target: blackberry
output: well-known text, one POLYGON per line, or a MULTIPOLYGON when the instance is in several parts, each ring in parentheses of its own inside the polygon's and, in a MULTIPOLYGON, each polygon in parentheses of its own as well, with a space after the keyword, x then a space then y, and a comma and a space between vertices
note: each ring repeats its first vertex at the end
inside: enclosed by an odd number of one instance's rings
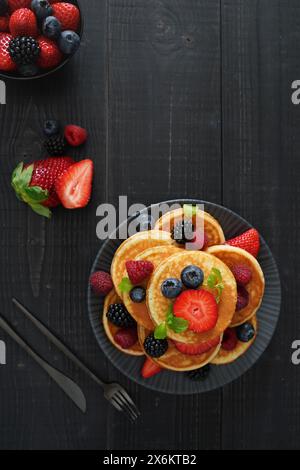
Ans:
POLYGON ((111 304, 108 309, 107 316, 108 320, 116 326, 121 327, 131 327, 136 325, 135 321, 131 316, 124 305, 125 304, 111 304))
POLYGON ((160 357, 165 354, 168 348, 168 341, 165 339, 155 339, 154 334, 151 334, 145 339, 144 344, 144 348, 147 354, 151 357, 157 358, 160 357))
POLYGON ((211 369, 211 366, 212 365, 208 364, 203 367, 198 369, 187 372, 187 375, 190 380, 195 381, 203 381, 207 379, 210 373, 211 369))
POLYGON ((194 237, 194 228, 193 224, 191 220, 183 220, 185 221, 178 222, 173 228, 171 234, 172 238, 179 244, 184 244, 192 241, 194 237))
POLYGON ((12 39, 9 44, 8 49, 10 55, 12 59, 16 64, 21 65, 25 65, 32 64, 36 62, 40 53, 40 47, 38 41, 32 37, 28 36, 19 36, 12 39))
POLYGON ((60 135, 55 135, 47 139, 44 143, 44 145, 49 155, 54 156, 60 156, 64 155, 66 148, 66 142, 64 137, 60 135))

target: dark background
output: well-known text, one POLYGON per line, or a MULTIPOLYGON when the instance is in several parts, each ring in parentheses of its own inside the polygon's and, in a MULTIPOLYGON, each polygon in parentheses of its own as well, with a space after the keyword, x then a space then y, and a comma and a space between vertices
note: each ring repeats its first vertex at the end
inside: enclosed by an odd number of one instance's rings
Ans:
POLYGON ((83 416, 55 385, 23 351, 1 332, 0 337, 7 342, 7 366, 0 366, 0 449, 194 449, 299 448, 300 430, 300 370, 291 364, 291 342, 300 336, 299 297, 299 232, 300 108, 291 104, 291 82, 300 78, 300 0, 82 0, 85 22, 85 38, 79 53, 66 69, 50 78, 30 83, 7 82, 7 105, 0 108, 1 161, 0 182, 0 211, 1 215, 0 262, 1 310, 36 348, 55 365, 72 375, 82 386, 88 401, 88 412, 83 416), (268 242, 279 264, 283 288, 283 302, 280 322, 272 343, 259 362, 243 377, 225 388, 204 395, 181 397, 153 393, 130 382, 109 364, 96 343, 88 319, 86 295, 89 270, 101 243, 96 238, 96 207, 103 202, 118 203, 118 195, 129 195, 129 202, 152 203, 179 197, 199 198, 222 204, 234 210, 254 224, 268 242), (44 156, 41 147, 41 127, 44 119, 54 116, 66 123, 80 123, 89 130, 90 138, 86 148, 77 153, 79 157, 91 156, 96 163, 93 199, 88 208, 77 212, 57 210, 51 221, 41 219, 16 200, 10 186, 10 174, 18 162, 44 156), (103 378, 118 380, 130 390, 143 413, 137 424, 132 425, 105 403, 100 389, 48 344, 11 304, 13 294, 22 301, 69 344, 103 378))

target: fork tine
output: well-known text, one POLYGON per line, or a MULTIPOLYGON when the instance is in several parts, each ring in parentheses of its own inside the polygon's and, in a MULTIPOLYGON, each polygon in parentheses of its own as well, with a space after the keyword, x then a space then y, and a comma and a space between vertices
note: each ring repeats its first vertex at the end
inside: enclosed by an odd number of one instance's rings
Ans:
POLYGON ((128 405, 137 416, 137 417, 140 416, 140 412, 136 405, 133 401, 129 395, 126 391, 125 389, 121 388, 120 387, 119 392, 124 398, 127 402, 128 405))
POLYGON ((124 410, 122 408, 118 403, 118 402, 114 400, 114 397, 112 397, 109 401, 112 405, 113 406, 120 412, 124 410))
POLYGON ((139 415, 138 411, 125 399, 119 390, 118 394, 118 398, 128 409, 134 418, 135 419, 137 419, 139 415))
POLYGON ((137 416, 130 408, 127 404, 127 403, 117 391, 113 396, 112 399, 117 402, 120 406, 123 412, 134 421, 136 420, 137 416))

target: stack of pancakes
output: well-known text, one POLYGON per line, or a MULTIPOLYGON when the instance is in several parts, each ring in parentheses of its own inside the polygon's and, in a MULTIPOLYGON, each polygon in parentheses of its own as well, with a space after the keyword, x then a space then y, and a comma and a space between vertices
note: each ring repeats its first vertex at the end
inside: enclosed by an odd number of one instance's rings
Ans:
POLYGON ((115 253, 111 267, 111 274, 114 285, 114 290, 108 294, 105 300, 103 316, 103 324, 109 340, 122 352, 133 355, 146 355, 143 345, 146 337, 159 325, 165 321, 166 315, 170 302, 161 292, 161 285, 166 278, 179 278, 182 271, 187 265, 194 265, 200 267, 206 279, 214 267, 221 273, 224 287, 218 307, 218 321, 213 329, 204 333, 197 333, 188 329, 180 334, 168 328, 168 350, 164 355, 158 358, 150 358, 161 367, 175 371, 188 371, 200 368, 209 363, 221 365, 226 364, 235 360, 247 351, 255 341, 255 337, 247 343, 238 341, 236 347, 229 351, 222 348, 222 340, 224 332, 228 328, 234 328, 246 322, 250 322, 254 326, 256 333, 258 328, 256 314, 261 304, 264 292, 264 276, 259 264, 255 258, 243 249, 225 245, 225 237, 221 226, 211 215, 199 210, 192 217, 194 223, 201 222, 206 236, 206 243, 204 249, 196 251, 188 250, 174 241, 171 236, 172 229, 178 220, 185 220, 184 209, 177 209, 166 214, 157 221, 154 230, 137 233, 123 242, 115 253), (139 340, 133 347, 125 350, 115 343, 114 336, 118 328, 106 320, 109 306, 114 303, 123 303, 132 317, 136 320, 139 340), (123 292, 120 288, 120 284, 123 278, 128 276, 125 263, 130 260, 139 260, 150 261, 154 267, 152 275, 141 284, 146 290, 146 300, 141 303, 134 303, 131 299, 129 293, 123 292), (237 297, 237 286, 235 278, 231 270, 232 266, 241 264, 250 267, 253 276, 247 287, 249 295, 249 304, 241 310, 236 311, 237 297), (175 346, 175 342, 190 344, 206 343, 210 341, 215 345, 205 353, 196 355, 183 354, 175 346), (215 338, 219 338, 218 345, 215 338))

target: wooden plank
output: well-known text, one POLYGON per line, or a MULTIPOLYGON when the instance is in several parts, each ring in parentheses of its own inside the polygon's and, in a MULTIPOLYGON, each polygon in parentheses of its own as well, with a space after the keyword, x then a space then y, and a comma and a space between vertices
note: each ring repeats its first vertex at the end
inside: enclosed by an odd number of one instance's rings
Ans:
POLYGON ((80 51, 68 66, 55 76, 30 83, 7 82, 8 94, 7 105, 0 108, 1 156, 1 195, 0 202, 1 224, 0 258, 1 308, 3 312, 38 350, 55 364, 79 380, 88 400, 89 408, 87 416, 82 415, 44 374, 14 343, 7 339, 7 365, 1 368, 1 392, 0 410, 1 432, 1 448, 96 448, 104 444, 106 431, 106 405, 98 388, 65 361, 34 330, 11 305, 11 296, 15 295, 30 308, 101 375, 106 375, 106 362, 101 354, 91 331, 87 317, 86 286, 90 267, 99 245, 95 234, 97 205, 105 200, 106 102, 106 2, 90 0, 87 5, 83 2, 86 33, 80 51), (55 212, 51 221, 46 221, 34 215, 17 201, 10 187, 10 175, 17 162, 45 156, 41 148, 43 119, 50 117, 58 118, 64 123, 80 123, 89 130, 90 136, 87 146, 75 155, 82 158, 88 154, 94 159, 96 168, 93 201, 85 211, 69 212, 60 209, 55 212))
MULTIPOLYGON (((179 0, 169 0, 145 2, 141 0, 109 0, 109 92, 108 161, 108 201, 117 202, 119 195, 128 195, 130 203, 135 202, 147 204, 178 197, 197 197, 220 202, 221 195, 220 124, 220 84, 219 1, 179 0)), ((208 395, 176 398, 171 396, 156 394, 126 382, 136 395, 142 412, 141 418, 134 429, 117 415, 114 416, 108 442, 108 448, 137 449, 183 449, 218 448, 220 444, 220 391, 213 392, 208 395)))
POLYGON ((297 235, 299 228, 298 218, 300 198, 297 188, 300 165, 298 157, 300 140, 299 139, 300 109, 293 106, 290 98, 292 81, 299 78, 299 39, 300 35, 299 14, 299 3, 295 1, 244 1, 222 0, 222 48, 223 74, 222 85, 223 131, 224 205, 231 207, 255 225, 267 241, 276 257, 282 274, 284 298, 280 323, 271 345, 256 366, 241 379, 224 389, 223 402, 222 444, 224 448, 242 449, 249 448, 275 449, 299 447, 300 428, 299 419, 299 375, 291 364, 291 354, 290 345, 300 329, 300 321, 296 314, 298 302, 297 288, 299 281, 297 262, 300 247, 297 235))

